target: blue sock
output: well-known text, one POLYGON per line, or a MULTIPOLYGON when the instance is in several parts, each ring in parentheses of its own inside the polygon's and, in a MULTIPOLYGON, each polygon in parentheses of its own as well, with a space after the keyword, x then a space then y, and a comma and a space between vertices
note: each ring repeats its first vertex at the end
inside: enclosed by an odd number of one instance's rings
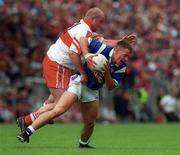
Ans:
POLYGON ((30 127, 27 127, 25 131, 28 136, 29 136, 35 131, 33 127, 32 126, 28 126, 30 127))

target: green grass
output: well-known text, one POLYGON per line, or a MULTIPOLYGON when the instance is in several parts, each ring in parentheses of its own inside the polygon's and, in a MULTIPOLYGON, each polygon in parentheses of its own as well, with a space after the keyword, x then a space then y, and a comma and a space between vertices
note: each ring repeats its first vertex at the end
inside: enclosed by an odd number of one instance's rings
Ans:
POLYGON ((10 125, 0 124, 0 155, 180 155, 180 124, 121 124, 107 125, 97 124, 93 135, 91 139, 91 145, 97 147, 94 149, 80 149, 77 147, 80 130, 82 126, 79 124, 62 124, 48 125, 39 130, 31 136, 31 140, 29 144, 25 144, 19 143, 15 137, 18 131, 18 129, 15 124, 10 125))

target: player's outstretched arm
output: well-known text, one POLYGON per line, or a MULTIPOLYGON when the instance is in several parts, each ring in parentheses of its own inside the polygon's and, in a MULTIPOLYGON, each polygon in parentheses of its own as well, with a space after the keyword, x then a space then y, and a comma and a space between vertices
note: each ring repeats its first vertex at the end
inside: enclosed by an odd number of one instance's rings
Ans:
POLYGON ((81 50, 84 56, 89 53, 88 44, 88 38, 84 37, 82 37, 79 39, 80 43, 81 50))
POLYGON ((131 35, 127 35, 118 40, 109 39, 105 39, 104 41, 106 45, 113 47, 116 46, 117 42, 122 41, 122 40, 128 42, 130 44, 136 43, 137 39, 136 35, 134 34, 129 34, 131 35))

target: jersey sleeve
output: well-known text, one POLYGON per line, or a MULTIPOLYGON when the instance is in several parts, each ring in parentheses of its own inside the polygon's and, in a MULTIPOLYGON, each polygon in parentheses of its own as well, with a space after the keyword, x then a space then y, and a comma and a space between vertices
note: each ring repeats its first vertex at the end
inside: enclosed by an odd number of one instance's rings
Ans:
POLYGON ((112 74, 112 77, 115 82, 115 86, 119 86, 122 80, 125 75, 125 73, 126 67, 124 67, 116 71, 112 74))
POLYGON ((88 38, 89 47, 88 47, 91 53, 99 53, 103 51, 107 46, 102 42, 97 39, 92 38, 88 38))
POLYGON ((84 36, 89 35, 91 34, 88 34, 92 32, 88 31, 84 33, 82 30, 82 32, 77 34, 77 35, 72 38, 73 39, 71 44, 69 50, 74 52, 80 55, 81 53, 80 43, 79 39, 82 37, 86 37, 84 36))
POLYGON ((80 45, 79 40, 79 38, 82 36, 78 36, 78 35, 74 37, 73 38, 70 48, 69 49, 69 50, 74 52, 80 55, 81 53, 80 45))

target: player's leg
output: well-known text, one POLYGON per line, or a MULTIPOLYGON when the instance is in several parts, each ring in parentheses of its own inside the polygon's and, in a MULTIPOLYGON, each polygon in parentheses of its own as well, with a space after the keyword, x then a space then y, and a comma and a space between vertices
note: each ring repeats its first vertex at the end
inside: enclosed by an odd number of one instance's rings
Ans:
POLYGON ((93 101, 91 102, 81 103, 81 110, 83 121, 83 125, 84 123, 83 129, 82 129, 80 138, 79 143, 79 147, 89 147, 88 142, 89 144, 89 139, 91 136, 92 135, 95 124, 96 119, 98 115, 98 113, 99 101, 93 101))
MULTIPOLYGON (((49 89, 51 93, 47 100, 44 102, 43 106, 38 109, 37 111, 32 113, 33 115, 34 113, 35 118, 34 120, 42 114, 42 113, 52 110, 55 106, 60 97, 64 92, 65 90, 68 86, 70 75, 70 73, 67 73, 68 71, 64 69, 63 73, 64 72, 63 78, 64 77, 61 82, 61 86, 62 88, 58 90, 56 89, 58 88, 53 89, 55 88, 49 88, 49 89)), ((32 122, 29 124, 28 124, 29 126, 32 122)))
POLYGON ((76 94, 68 92, 64 92, 54 108, 51 110, 40 115, 32 124, 33 125, 28 126, 25 130, 25 131, 19 134, 18 134, 17 138, 22 142, 29 142, 29 137, 35 130, 40 128, 49 122, 51 119, 56 118, 56 117, 61 115, 65 112, 71 107, 73 103, 77 101, 78 98, 76 94))
POLYGON ((77 99, 78 99, 76 94, 68 92, 64 92, 54 108, 53 109, 49 111, 44 113, 38 117, 36 121, 33 122, 31 126, 35 129, 37 129, 46 124, 47 122, 48 124, 48 121, 61 115, 67 111, 77 99))
POLYGON ((45 112, 53 109, 55 105, 53 96, 52 95, 51 93, 48 98, 39 109, 25 116, 17 118, 17 123, 21 130, 25 129, 28 125, 32 124, 33 120, 34 122, 36 118, 37 120, 37 117, 40 117, 38 116, 45 112))
POLYGON ((50 94, 48 98, 44 101, 43 106, 39 108, 39 109, 34 112, 38 118, 42 113, 43 113, 50 110, 54 108, 55 104, 53 103, 55 103, 54 98, 52 94, 50 94))
MULTIPOLYGON (((68 90, 62 94, 61 98, 57 101, 56 105, 53 109, 53 110, 46 112, 40 115, 32 124, 32 125, 27 128, 26 128, 25 132, 18 134, 17 138, 22 142, 29 142, 29 136, 37 129, 41 127, 47 123, 50 120, 62 114, 69 109, 70 106, 79 98, 80 98, 81 94, 81 84, 79 84, 78 86, 77 81, 72 81, 71 79, 68 90)), ((80 78, 73 78, 75 77, 71 78, 74 80, 80 80, 80 78)), ((51 88, 51 92, 53 95, 53 92, 51 88)))
POLYGON ((46 81, 46 83, 51 93, 50 97, 46 100, 45 105, 40 108, 35 112, 31 113, 28 115, 24 117, 21 117, 17 119, 18 126, 20 127, 21 131, 22 132, 23 132, 25 128, 33 122, 37 117, 43 113, 52 109, 55 105, 59 98, 65 90, 67 88, 72 71, 58 64, 54 61, 51 61, 48 57, 46 55, 43 61, 43 74, 46 81), (52 102, 53 101, 55 102, 52 102))
MULTIPOLYGON (((52 94, 50 94, 48 98, 43 104, 43 106, 42 106, 37 110, 34 112, 33 113, 35 114, 36 118, 38 117, 43 113, 53 109, 55 107, 55 103, 54 98, 52 94)), ((30 122, 29 126, 31 124, 30 122)))
POLYGON ((20 116, 17 120, 17 123, 21 130, 22 133, 26 128, 27 127, 31 124, 43 113, 51 110, 55 107, 56 103, 60 97, 61 95, 65 90, 66 89, 56 89, 50 88, 50 89, 52 96, 51 94, 47 100, 46 100, 45 104, 36 111, 29 114, 25 116, 21 117, 20 116), (55 102, 50 102, 53 101, 55 102))
MULTIPOLYGON (((81 84, 79 84, 78 86, 77 81, 72 81, 78 79, 79 82, 81 77, 77 78, 78 76, 73 77, 69 85, 69 86, 68 91, 64 92, 60 99, 57 101, 55 100, 57 103, 53 110, 46 112, 42 114, 34 121, 32 125, 25 129, 25 131, 19 134, 18 134, 17 138, 22 142, 29 142, 29 136, 37 129, 41 127, 47 123, 47 121, 48 121, 54 118, 68 110, 71 105, 80 97, 81 89, 81 84)), ((57 98, 58 94, 58 92, 54 93, 56 90, 51 88, 50 90, 52 94, 54 94, 54 98, 57 98)))

